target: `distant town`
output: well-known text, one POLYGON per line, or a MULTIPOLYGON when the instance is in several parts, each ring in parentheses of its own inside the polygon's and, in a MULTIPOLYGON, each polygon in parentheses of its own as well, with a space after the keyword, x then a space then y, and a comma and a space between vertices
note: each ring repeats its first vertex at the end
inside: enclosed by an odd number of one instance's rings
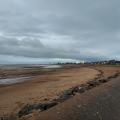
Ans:
POLYGON ((62 65, 60 64, 91 64, 93 65, 96 64, 94 65, 98 64, 102 64, 102 65, 106 64, 110 65, 115 64, 116 65, 120 64, 120 61, 116 60, 104 60, 106 61, 102 61, 88 62, 83 61, 77 62, 68 62, 64 63, 60 62, 56 64, 62 65))

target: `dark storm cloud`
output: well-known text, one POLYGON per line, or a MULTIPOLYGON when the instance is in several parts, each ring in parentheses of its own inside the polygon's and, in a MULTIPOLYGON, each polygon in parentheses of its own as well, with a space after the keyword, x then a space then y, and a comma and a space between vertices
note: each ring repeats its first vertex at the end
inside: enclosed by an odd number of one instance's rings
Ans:
POLYGON ((120 23, 119 25, 120 17, 120 1, 118 0, 73 0, 16 0, 0 0, 0 54, 2 57, 10 55, 17 56, 21 56, 35 58, 64 58, 92 60, 99 59, 116 58, 120 58, 119 52, 120 50, 119 46, 120 42, 120 23))

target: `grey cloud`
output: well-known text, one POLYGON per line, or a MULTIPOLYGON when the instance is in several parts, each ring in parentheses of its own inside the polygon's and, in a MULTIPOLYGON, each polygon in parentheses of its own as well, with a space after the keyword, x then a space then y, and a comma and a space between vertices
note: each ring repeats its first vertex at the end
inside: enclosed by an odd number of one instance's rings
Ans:
MULTIPOLYGON (((41 41, 37 39, 33 39, 27 38, 21 40, 4 38, 1 37, 0 44, 0 54, 3 55, 8 55, 29 57, 30 59, 33 58, 59 58, 70 59, 68 58, 75 59, 80 59, 81 57, 81 60, 86 59, 90 59, 90 55, 96 57, 94 58, 98 58, 98 56, 91 52, 87 52, 87 50, 83 55, 83 52, 79 51, 79 48, 78 50, 74 48, 72 48, 69 46, 68 45, 67 49, 62 49, 62 46, 58 48, 55 48, 47 46, 43 44, 42 43, 41 41)), ((72 46, 76 46, 76 44, 72 44, 72 46)), ((98 52, 97 54, 99 54, 98 52)))
POLYGON ((49 1, 49 0, 3 0, 5 1, 0 0, 0 55, 8 55, 21 56, 35 58, 61 58, 82 59, 89 60, 113 58, 117 57, 120 58, 119 54, 120 48, 119 50, 120 38, 120 23, 119 25, 120 17, 120 6, 119 8, 120 0, 83 0, 53 0, 49 1))

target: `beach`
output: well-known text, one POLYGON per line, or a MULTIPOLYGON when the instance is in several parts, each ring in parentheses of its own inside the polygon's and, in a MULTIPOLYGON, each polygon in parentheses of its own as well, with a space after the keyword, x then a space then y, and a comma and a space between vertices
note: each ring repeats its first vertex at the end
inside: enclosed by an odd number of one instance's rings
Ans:
MULTIPOLYGON (((118 66, 107 66, 103 65, 99 66, 83 65, 68 65, 57 68, 46 68, 44 69, 40 67, 27 67, 27 69, 24 67, 21 68, 16 72, 16 70, 9 70, 9 72, 6 70, 9 74, 5 76, 4 74, 5 79, 8 75, 8 78, 13 79, 10 77, 16 77, 16 73, 19 76, 30 77, 30 81, 28 77, 26 81, 23 77, 22 82, 18 82, 11 84, 7 84, 1 85, 0 90, 0 116, 6 115, 7 116, 16 115, 27 105, 36 105, 50 103, 48 102, 53 103, 54 100, 59 101, 59 105, 60 107, 60 104, 66 102, 66 98, 61 101, 60 102, 59 99, 64 93, 72 88, 74 88, 81 85, 88 84, 89 81, 92 81, 102 79, 107 79, 111 76, 114 76, 115 74, 120 72, 120 67, 118 66)), ((33 114, 37 112, 41 115, 41 111, 39 108, 38 110, 34 109, 29 113, 28 114, 24 114, 19 118, 21 119, 25 117, 26 119, 27 120, 26 116, 28 116, 32 113, 33 114)), ((77 93, 72 97, 66 96, 68 97, 67 99, 70 99, 75 97, 78 93, 77 93)), ((58 101, 57 103, 56 107, 58 105, 58 101)), ((46 120, 48 119, 44 119, 42 120, 46 120)), ((5 68, 4 71, 5 73, 5 68)))

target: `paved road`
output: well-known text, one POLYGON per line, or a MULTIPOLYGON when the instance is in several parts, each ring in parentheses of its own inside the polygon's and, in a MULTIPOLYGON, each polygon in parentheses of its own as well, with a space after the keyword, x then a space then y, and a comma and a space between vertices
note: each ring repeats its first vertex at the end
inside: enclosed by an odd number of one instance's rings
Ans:
POLYGON ((77 95, 71 99, 68 100, 48 110, 41 113, 39 117, 39 120, 120 120, 120 77, 115 79, 114 79, 102 85, 92 89, 93 90, 90 90, 85 93, 78 95, 77 95))

